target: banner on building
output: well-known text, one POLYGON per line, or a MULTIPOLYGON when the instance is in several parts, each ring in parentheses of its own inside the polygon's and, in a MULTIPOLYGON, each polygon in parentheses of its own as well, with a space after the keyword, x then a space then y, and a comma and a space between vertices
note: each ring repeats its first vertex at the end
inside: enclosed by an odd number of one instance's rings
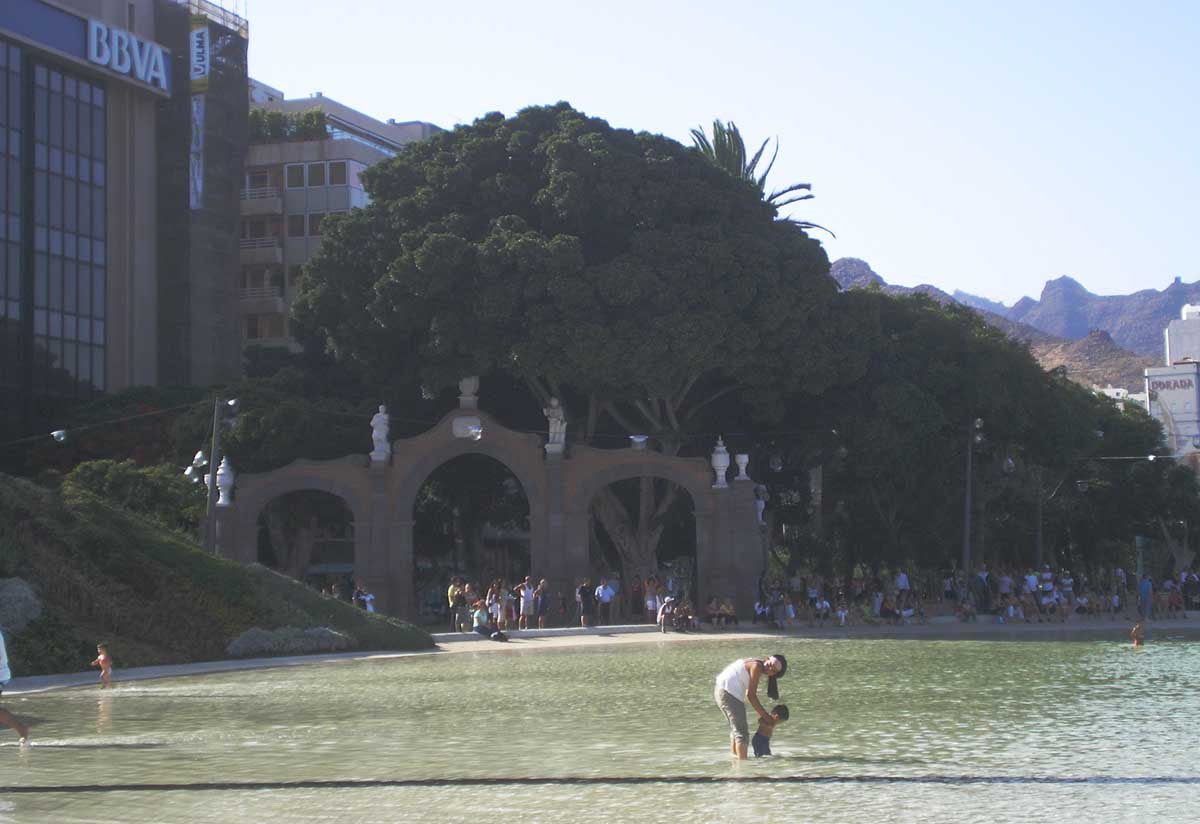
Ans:
POLYGON ((207 18, 202 16, 191 16, 190 21, 189 44, 190 89, 193 94, 207 92, 212 62, 212 47, 210 31, 207 18))
POLYGON ((191 210, 203 209, 204 162, 205 95, 197 94, 191 97, 191 137, 189 153, 189 204, 191 210))
POLYGON ((1146 385, 1151 415, 1163 424, 1167 440, 1175 455, 1193 449, 1193 438, 1200 435, 1200 367, 1194 364, 1178 364, 1170 367, 1153 367, 1146 370, 1146 385))

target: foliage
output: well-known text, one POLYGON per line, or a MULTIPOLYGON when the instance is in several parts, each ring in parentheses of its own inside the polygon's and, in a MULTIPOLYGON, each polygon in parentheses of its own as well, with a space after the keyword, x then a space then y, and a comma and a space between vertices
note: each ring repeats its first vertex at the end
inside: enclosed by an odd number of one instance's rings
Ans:
POLYGON ((63 479, 62 492, 65 497, 74 499, 85 493, 94 493, 131 512, 147 516, 171 528, 196 531, 205 513, 207 501, 206 488, 183 477, 179 469, 169 464, 159 464, 149 467, 140 467, 132 460, 120 461, 103 460, 80 463, 63 479))
POLYGON ((367 368, 383 383, 416 379, 432 391, 451 386, 463 375, 506 373, 524 381, 542 403, 552 394, 574 402, 572 435, 592 436, 604 418, 626 432, 646 433, 676 446, 709 402, 740 392, 765 416, 777 411, 783 392, 802 387, 816 392, 830 385, 841 364, 835 344, 824 335, 824 318, 835 291, 822 247, 794 226, 776 221, 773 207, 697 154, 662 136, 618 130, 560 104, 524 110, 511 119, 495 114, 413 145, 365 175, 372 203, 337 222, 308 266, 293 310, 309 344, 367 368), (782 372, 775 366, 786 359, 795 367, 782 372))
MULTIPOLYGON (((770 141, 766 138, 752 157, 747 157, 747 151, 744 141, 736 124, 714 119, 711 138, 700 128, 691 129, 693 147, 712 163, 737 179, 743 180, 755 186, 762 198, 778 210, 794 203, 812 199, 810 183, 794 183, 766 194, 766 182, 778 155, 778 139, 771 158, 762 173, 758 174, 758 166, 770 141)), ((830 231, 814 223, 794 220, 795 225, 805 229, 815 228, 830 231)))
MULTIPOLYGON (((776 220, 776 210, 755 188, 727 174, 698 153, 662 136, 619 130, 561 104, 522 110, 513 118, 493 114, 406 148, 398 157, 374 167, 364 176, 372 204, 335 222, 308 266, 293 310, 305 344, 360 366, 382 384, 417 381, 433 393, 468 375, 505 375, 524 383, 541 406, 553 395, 563 401, 572 424, 567 436, 587 442, 611 434, 647 434, 661 451, 676 455, 723 402, 765 419, 779 414, 788 391, 819 392, 862 364, 848 363, 829 330, 829 308, 836 292, 824 250, 795 224, 776 220)), ((679 492, 675 486, 652 489, 648 478, 636 499, 647 502, 636 514, 609 489, 596 512, 624 558, 627 575, 642 574, 653 561, 653 540, 679 492)))
POLYGON ((42 616, 9 641, 14 670, 22 675, 79 670, 92 658, 97 640, 107 639, 119 667, 221 659, 229 642, 252 626, 267 629, 326 626, 357 639, 359 649, 417 649, 432 646, 428 635, 402 621, 361 611, 348 603, 321 596, 304 585, 260 567, 247 567, 206 554, 184 537, 85 490, 61 497, 19 479, 0 475, 0 575, 16 575, 30 582, 46 607, 42 616))
POLYGON ((281 111, 256 108, 250 109, 248 122, 249 130, 248 138, 250 143, 293 140, 318 140, 327 136, 325 115, 321 109, 315 107, 306 111, 286 113, 281 111))

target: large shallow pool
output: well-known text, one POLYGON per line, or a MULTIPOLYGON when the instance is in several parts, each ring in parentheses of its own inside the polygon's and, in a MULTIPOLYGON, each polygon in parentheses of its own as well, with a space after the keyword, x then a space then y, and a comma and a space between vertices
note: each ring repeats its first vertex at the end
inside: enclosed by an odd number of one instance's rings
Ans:
POLYGON ((9 731, 0 729, 0 822, 235 821, 519 821, 740 822, 754 820, 1024 822, 1040 820, 1191 822, 1200 792, 1199 691, 1200 643, 1160 641, 1139 650, 1114 642, 755 639, 526 652, 517 649, 338 664, 117 685, 113 691, 75 690, 5 700, 7 708, 37 721, 33 745, 20 749, 9 731), (792 718, 775 733, 776 757, 735 764, 728 754, 727 725, 711 698, 714 674, 735 657, 785 652, 791 668, 780 684, 792 718))

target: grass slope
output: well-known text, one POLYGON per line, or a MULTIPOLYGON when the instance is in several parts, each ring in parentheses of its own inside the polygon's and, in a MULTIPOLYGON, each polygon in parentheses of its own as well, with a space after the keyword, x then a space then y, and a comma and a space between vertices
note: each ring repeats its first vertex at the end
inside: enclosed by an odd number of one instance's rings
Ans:
POLYGON ((268 628, 325 626, 352 635, 360 649, 409 650, 434 646, 427 632, 399 620, 362 611, 345 602, 329 599, 293 580, 258 566, 248 567, 203 553, 190 538, 87 493, 62 494, 0 473, 0 577, 21 577, 30 583, 44 603, 43 615, 20 633, 7 635, 14 674, 28 675, 85 670, 99 640, 107 641, 117 667, 126 667, 224 659, 229 642, 250 627, 268 628))

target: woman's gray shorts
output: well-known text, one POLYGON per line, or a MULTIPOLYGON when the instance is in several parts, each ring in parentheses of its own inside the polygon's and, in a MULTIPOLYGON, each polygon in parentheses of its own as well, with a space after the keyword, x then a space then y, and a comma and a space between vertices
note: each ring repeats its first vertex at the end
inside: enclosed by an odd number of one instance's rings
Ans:
POLYGON ((748 746, 750 736, 749 735, 746 708, 745 703, 717 685, 714 692, 714 699, 730 723, 730 737, 732 741, 748 746))

